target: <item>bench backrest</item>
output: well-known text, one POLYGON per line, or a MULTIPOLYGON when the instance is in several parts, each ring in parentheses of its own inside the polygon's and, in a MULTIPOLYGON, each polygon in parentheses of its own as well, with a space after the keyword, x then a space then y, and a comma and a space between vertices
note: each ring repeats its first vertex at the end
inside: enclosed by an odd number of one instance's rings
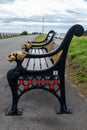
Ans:
POLYGON ((55 33, 56 32, 52 30, 50 31, 49 31, 45 38, 46 39, 44 39, 40 41, 32 41, 33 45, 39 43, 45 43, 43 42, 47 43, 50 42, 53 37, 53 36, 55 33))
POLYGON ((55 33, 52 40, 51 41, 51 45, 50 49, 51 51, 57 48, 61 45, 63 38, 61 38, 59 34, 56 32, 55 33))
POLYGON ((48 32, 50 33, 47 34, 45 41, 46 39, 46 42, 50 42, 52 39, 55 33, 56 32, 52 30, 48 32))
MULTIPOLYGON (((48 44, 52 42, 55 35, 55 33, 52 29, 47 35, 45 39, 45 40, 37 42, 31 42, 36 44, 32 44, 32 47, 44 47, 48 45, 48 44), (38 45, 38 43, 39 43, 39 44, 38 45)), ((26 51, 27 51, 27 50, 26 49, 26 51)))

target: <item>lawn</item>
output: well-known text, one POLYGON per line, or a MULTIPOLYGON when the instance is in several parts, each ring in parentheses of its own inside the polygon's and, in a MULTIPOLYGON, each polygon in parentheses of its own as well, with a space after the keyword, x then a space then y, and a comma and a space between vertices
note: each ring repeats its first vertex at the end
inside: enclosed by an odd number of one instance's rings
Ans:
POLYGON ((36 41, 36 42, 44 40, 46 38, 46 34, 41 34, 37 36, 34 41, 36 41))
POLYGON ((68 74, 71 78, 72 82, 77 85, 81 92, 83 94, 87 96, 87 37, 83 36, 81 37, 74 37, 70 45, 68 53, 68 57, 67 66, 68 74))

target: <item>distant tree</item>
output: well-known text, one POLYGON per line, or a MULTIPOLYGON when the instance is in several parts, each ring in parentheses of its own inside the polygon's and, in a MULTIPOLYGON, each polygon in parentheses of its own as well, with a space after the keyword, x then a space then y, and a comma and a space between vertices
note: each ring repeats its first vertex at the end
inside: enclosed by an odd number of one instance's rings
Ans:
POLYGON ((20 34, 23 35, 28 35, 28 32, 26 31, 24 31, 20 34))

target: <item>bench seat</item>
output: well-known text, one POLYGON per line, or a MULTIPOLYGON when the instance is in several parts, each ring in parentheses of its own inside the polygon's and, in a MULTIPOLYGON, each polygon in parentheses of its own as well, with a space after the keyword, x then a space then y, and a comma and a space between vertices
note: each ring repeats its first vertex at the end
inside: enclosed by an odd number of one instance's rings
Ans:
MULTIPOLYGON (((26 68, 26 70, 39 70, 48 69, 48 68, 53 66, 53 64, 50 58, 46 57, 44 58, 25 58, 23 62, 22 63, 23 68, 26 68)), ((31 49, 30 48, 29 53, 34 54, 46 54, 47 53, 45 49, 31 49)))

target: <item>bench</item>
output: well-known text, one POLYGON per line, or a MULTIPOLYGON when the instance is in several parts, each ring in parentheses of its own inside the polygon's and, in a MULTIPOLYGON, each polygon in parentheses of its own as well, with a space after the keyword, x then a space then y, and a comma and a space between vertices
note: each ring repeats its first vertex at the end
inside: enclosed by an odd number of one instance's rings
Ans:
POLYGON ((65 87, 65 65, 68 48, 72 39, 74 35, 79 37, 80 36, 83 34, 84 30, 82 26, 80 25, 75 25, 70 28, 59 46, 54 50, 50 52, 45 52, 47 51, 43 48, 33 48, 29 49, 29 52, 23 52, 25 53, 25 57, 23 61, 20 62, 22 63, 17 62, 17 66, 16 67, 13 71, 11 69, 7 77, 9 82, 10 79, 15 85, 15 87, 11 87, 11 85, 10 84, 13 99, 12 104, 12 106, 10 110, 9 109, 6 111, 6 115, 8 116, 13 115, 22 115, 22 109, 18 109, 18 102, 21 96, 25 93, 35 89, 43 89, 49 92, 50 92, 56 97, 60 104, 60 110, 56 109, 57 114, 61 113, 65 113, 69 114, 73 113, 67 108, 66 102, 65 87), (51 56, 58 54, 56 62, 53 63, 50 59, 51 56), (9 77, 11 72, 13 75, 16 71, 17 75, 15 78, 9 77))
POLYGON ((44 40, 36 42, 37 41, 27 41, 26 44, 22 45, 21 48, 28 52, 30 48, 45 48, 47 52, 48 51, 52 50, 51 49, 50 47, 54 39, 56 32, 52 30, 50 31, 49 32, 44 40))

